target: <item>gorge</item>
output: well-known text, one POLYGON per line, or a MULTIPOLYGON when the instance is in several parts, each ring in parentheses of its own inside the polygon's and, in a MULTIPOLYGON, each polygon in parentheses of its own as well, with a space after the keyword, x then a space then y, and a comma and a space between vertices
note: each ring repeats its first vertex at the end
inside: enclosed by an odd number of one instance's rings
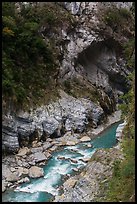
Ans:
MULTIPOLYGON (((110 139, 105 139, 106 147, 110 147, 116 144, 114 141, 117 124, 121 119, 126 121, 125 125, 133 127, 131 122, 135 116, 126 114, 122 119, 119 106, 124 104, 128 106, 133 99, 133 80, 129 76, 134 73, 134 57, 135 53, 134 46, 134 6, 133 2, 35 2, 23 4, 23 2, 3 3, 3 66, 2 81, 3 85, 2 100, 2 169, 3 200, 13 200, 18 202, 23 199, 25 203, 30 200, 41 202, 51 199, 51 192, 46 191, 46 193, 40 195, 37 193, 38 198, 33 198, 33 194, 37 191, 39 187, 33 191, 33 179, 37 186, 41 182, 41 187, 45 186, 43 177, 35 179, 29 175, 34 173, 30 172, 32 167, 40 167, 39 174, 45 178, 48 174, 52 173, 50 161, 55 160, 63 164, 67 171, 67 164, 73 163, 76 174, 81 174, 77 168, 79 161, 74 161, 76 156, 78 159, 81 153, 76 151, 86 147, 85 151, 90 157, 96 148, 93 143, 98 140, 98 134, 110 125, 114 124, 111 129, 112 138, 110 138, 111 145, 106 142, 110 139), (18 188, 19 183, 32 180, 32 184, 21 184, 28 187, 34 192, 27 194, 27 201, 21 192, 13 193, 13 189, 18 188), (70 160, 57 159, 57 155, 60 157, 64 156, 63 151, 69 152, 70 160), (82 141, 85 143, 79 143, 82 137, 89 137, 89 141, 82 141), (132 91, 128 98, 123 98, 132 91), (12 189, 10 194, 9 188, 12 189), (46 167, 47 163, 50 167, 46 167)), ((76 200, 84 202, 88 199, 93 200, 88 191, 86 198, 83 191, 83 195, 76 196, 66 188, 62 197, 57 196, 53 202, 60 201, 67 201, 76 202, 76 200), (72 196, 68 199, 67 194, 72 196)), ((123 158, 120 146, 112 148, 107 152, 100 150, 94 153, 103 158, 108 157, 110 152, 110 161, 114 152, 115 160, 123 158)), ((81 161, 79 165, 87 165, 86 170, 88 175, 88 166, 92 166, 88 160, 86 161, 81 161)), ((51 189, 53 194, 57 194, 52 185, 48 187, 51 189)), ((131 104, 131 109, 130 114, 134 113, 134 105, 131 104)), ((57 172, 54 172, 53 181, 58 177, 57 172)), ((117 139, 121 141, 123 136, 121 132, 117 139)), ((59 179, 55 185, 63 185, 59 179)), ((100 147, 103 147, 104 142, 100 140, 100 147)), ((61 174, 68 174, 71 172, 66 172, 61 174)), ((76 175, 75 181, 79 179, 76 175)), ((128 111, 128 107, 123 110, 128 111)))

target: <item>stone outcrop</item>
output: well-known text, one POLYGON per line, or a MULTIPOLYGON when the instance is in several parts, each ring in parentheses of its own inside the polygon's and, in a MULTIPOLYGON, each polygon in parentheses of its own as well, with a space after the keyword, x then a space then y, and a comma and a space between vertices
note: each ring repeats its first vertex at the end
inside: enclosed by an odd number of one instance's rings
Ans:
MULTIPOLYGON (((8 116, 12 122, 12 129, 7 126, 8 131, 9 133, 5 137, 5 128, 3 131, 3 148, 12 150, 16 150, 16 140, 17 142, 17 147, 21 146, 27 146, 31 144, 37 138, 45 140, 49 137, 55 138, 62 136, 65 132, 69 131, 81 133, 85 130, 86 126, 89 122, 89 118, 97 126, 104 117, 104 112, 102 108, 94 103, 87 99, 77 99, 69 95, 62 91, 61 92, 61 98, 56 102, 52 103, 49 105, 38 108, 34 111, 32 110, 30 113, 26 112, 19 112, 17 116, 11 115, 5 116, 4 121, 6 121, 8 116), (15 138, 14 144, 9 143, 11 136, 15 138), (21 134, 21 130, 23 131, 21 134)), ((20 150, 19 154, 26 154, 26 149, 20 150)))

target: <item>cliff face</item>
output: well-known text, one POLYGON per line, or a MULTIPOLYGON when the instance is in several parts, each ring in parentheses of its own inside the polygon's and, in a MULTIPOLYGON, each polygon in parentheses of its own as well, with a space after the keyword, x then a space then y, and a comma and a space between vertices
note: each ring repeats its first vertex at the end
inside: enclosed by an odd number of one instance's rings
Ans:
MULTIPOLYGON (((128 23, 132 18, 129 13, 133 2, 111 2, 56 2, 67 14, 69 12, 75 20, 72 26, 65 25, 65 22, 62 27, 58 28, 58 32, 54 33, 54 29, 47 28, 45 24, 39 28, 39 33, 44 40, 50 40, 52 35, 56 39, 56 46, 58 49, 60 58, 58 60, 59 72, 57 76, 57 82, 60 86, 60 97, 56 102, 51 102, 47 105, 45 104, 34 111, 31 107, 29 112, 21 111, 15 113, 10 110, 5 114, 3 114, 3 129, 2 131, 3 149, 11 151, 15 151, 18 150, 19 146, 24 146, 31 145, 32 140, 46 140, 48 136, 59 137, 66 131, 83 132, 86 128, 87 124, 91 123, 91 127, 95 128, 104 121, 108 114, 110 114, 116 110, 116 105, 118 102, 118 96, 124 93, 129 89, 130 83, 127 79, 130 70, 126 63, 123 53, 123 44, 125 44, 134 36, 133 25, 128 23), (115 11, 121 18, 118 23, 116 16, 113 16, 115 11)), ((40 2, 38 6, 42 6, 40 2)))

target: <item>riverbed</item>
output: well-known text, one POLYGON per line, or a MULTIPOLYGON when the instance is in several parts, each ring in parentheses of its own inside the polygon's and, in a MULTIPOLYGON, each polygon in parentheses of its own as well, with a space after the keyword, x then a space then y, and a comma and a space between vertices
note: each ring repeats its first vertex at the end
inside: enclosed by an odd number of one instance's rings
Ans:
POLYGON ((99 148, 110 148, 116 145, 117 141, 115 136, 116 134, 116 130, 120 122, 119 122, 112 125, 101 133, 94 139, 88 142, 83 142, 76 145, 70 146, 64 146, 62 150, 52 153, 52 156, 44 167, 43 166, 44 172, 44 177, 35 179, 31 179, 31 183, 26 183, 19 186, 14 190, 7 190, 2 196, 2 202, 48 202, 56 196, 60 194, 60 190, 62 185, 63 185, 64 180, 72 175, 74 175, 80 171, 87 165, 87 161, 91 158, 95 151, 99 148))

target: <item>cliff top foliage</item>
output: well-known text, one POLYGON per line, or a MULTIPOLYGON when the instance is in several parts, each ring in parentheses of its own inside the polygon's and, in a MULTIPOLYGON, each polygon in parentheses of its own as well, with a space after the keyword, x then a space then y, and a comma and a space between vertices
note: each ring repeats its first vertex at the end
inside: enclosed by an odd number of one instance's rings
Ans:
POLYGON ((13 103, 17 107, 21 106, 25 104, 38 104, 42 100, 52 95, 51 92, 55 96, 57 92, 55 88, 57 84, 56 79, 57 79, 58 69, 59 65, 58 62, 60 55, 58 48, 56 44, 59 33, 59 28, 65 26, 68 28, 73 25, 73 20, 67 11, 54 2, 49 2, 42 4, 36 2, 24 4, 23 2, 2 2, 2 84, 3 106, 8 102, 13 103))
POLYGON ((104 16, 104 20, 108 26, 109 26, 114 30, 112 31, 117 31, 119 30, 124 32, 127 28, 131 27, 129 32, 134 30, 134 19, 133 21, 134 15, 133 16, 134 10, 134 3, 130 10, 126 9, 128 8, 117 8, 117 7, 113 5, 113 6, 106 9, 105 12, 104 16), (130 25, 129 23, 130 21, 130 25))

